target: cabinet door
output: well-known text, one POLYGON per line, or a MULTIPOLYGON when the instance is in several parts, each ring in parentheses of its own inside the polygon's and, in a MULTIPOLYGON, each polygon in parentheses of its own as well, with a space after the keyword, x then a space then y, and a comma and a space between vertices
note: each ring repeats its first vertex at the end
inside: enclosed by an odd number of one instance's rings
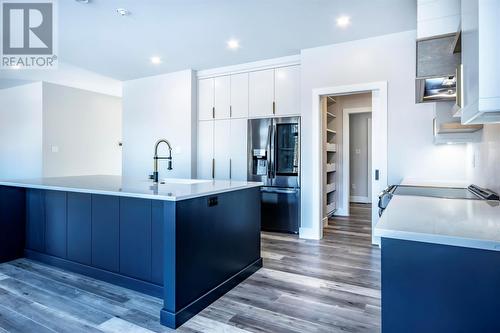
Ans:
POLYGON ((229 179, 230 173, 230 128, 231 120, 217 120, 213 123, 215 124, 214 139, 214 149, 215 171, 215 179, 229 179))
POLYGON ((231 122, 230 137, 229 141, 230 147, 231 171, 230 178, 236 180, 247 180, 247 125, 248 119, 232 119, 231 122))
POLYGON ((231 83, 230 76, 222 76, 214 79, 215 95, 215 119, 226 119, 230 118, 230 99, 231 83))
POLYGON ((44 252, 45 250, 45 191, 37 189, 26 189, 26 245, 27 249, 34 250, 40 252, 44 252))
POLYGON ((151 222, 152 214, 152 204, 151 200, 132 198, 120 197, 120 273, 135 278, 147 281, 151 281, 152 274, 152 248, 151 244, 152 236, 152 226, 151 222))
POLYGON ((277 68, 275 74, 275 114, 279 116, 294 115, 300 115, 300 66, 291 66, 289 67, 277 68))
POLYGON ((198 145, 197 168, 197 178, 202 179, 213 179, 213 173, 214 143, 214 121, 200 121, 198 124, 198 145))
POLYGON ((66 258, 67 254, 67 201, 66 192, 58 191, 45 191, 45 211, 46 217, 45 240, 46 253, 61 258, 66 258))
POLYGON ((231 118, 248 118, 249 98, 249 73, 243 73, 241 74, 231 75, 231 118))
POLYGON ((69 260, 75 261, 83 264, 90 265, 91 263, 91 233, 92 229, 91 224, 91 215, 92 211, 91 204, 92 203, 91 194, 68 192, 67 197, 67 239, 67 256, 69 260))
POLYGON ((213 119, 214 97, 214 78, 204 79, 198 81, 198 120, 204 120, 213 119))
POLYGON ((120 215, 120 208, 119 197, 115 196, 101 195, 92 195, 92 238, 91 242, 92 250, 92 265, 99 268, 114 272, 119 272, 119 237, 120 227, 119 223, 120 215))
POLYGON ((274 88, 274 68, 269 70, 257 71, 249 74, 249 117, 256 117, 273 116, 274 88))

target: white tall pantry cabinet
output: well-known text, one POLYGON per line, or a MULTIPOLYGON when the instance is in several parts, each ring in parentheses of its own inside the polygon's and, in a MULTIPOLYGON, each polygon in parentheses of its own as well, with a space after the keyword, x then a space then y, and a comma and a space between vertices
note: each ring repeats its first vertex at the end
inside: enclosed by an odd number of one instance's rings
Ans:
POLYGON ((198 79, 198 178, 205 179, 224 179, 247 180, 247 127, 249 118, 272 117, 300 115, 300 69, 298 65, 273 68, 198 79))

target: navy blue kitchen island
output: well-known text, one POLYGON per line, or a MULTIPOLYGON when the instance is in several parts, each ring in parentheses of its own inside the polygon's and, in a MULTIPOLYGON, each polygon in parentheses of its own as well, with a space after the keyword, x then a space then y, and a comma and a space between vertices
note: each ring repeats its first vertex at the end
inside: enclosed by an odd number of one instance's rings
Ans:
POLYGON ((25 257, 155 296, 163 298, 164 304, 161 314, 161 324, 175 329, 263 266, 260 251, 260 183, 221 181, 195 182, 171 180, 159 185, 146 182, 126 182, 116 176, 86 176, 82 177, 48 178, 14 182, 0 182, 0 263, 25 257))

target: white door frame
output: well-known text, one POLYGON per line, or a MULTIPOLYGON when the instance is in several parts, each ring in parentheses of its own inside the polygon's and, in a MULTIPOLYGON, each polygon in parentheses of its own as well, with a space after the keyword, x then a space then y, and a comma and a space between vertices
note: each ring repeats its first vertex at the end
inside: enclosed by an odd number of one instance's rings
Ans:
MULTIPOLYGON (((349 205, 350 199, 350 152, 350 120, 349 116, 352 114, 363 113, 372 113, 372 107, 362 107, 360 108, 343 108, 342 113, 343 113, 342 138, 343 136, 342 147, 342 187, 341 200, 342 206, 338 208, 337 215, 350 216, 350 209, 349 205)), ((371 177, 371 171, 368 171, 368 180, 370 183, 371 177)), ((367 195, 371 197, 370 193, 367 195)))
POLYGON ((378 193, 387 186, 387 81, 376 82, 350 85, 329 87, 313 89, 312 94, 312 133, 313 137, 312 144, 310 148, 312 153, 312 167, 313 191, 311 199, 312 203, 312 233, 316 235, 319 240, 323 237, 322 217, 323 205, 323 189, 322 185, 323 179, 323 142, 322 119, 320 100, 321 96, 332 95, 342 95, 368 92, 372 92, 372 168, 371 173, 373 181, 372 186, 372 244, 379 244, 380 240, 373 236, 374 227, 378 220, 378 211, 376 207, 377 197, 378 193), (375 170, 379 171, 379 179, 375 181, 375 170))

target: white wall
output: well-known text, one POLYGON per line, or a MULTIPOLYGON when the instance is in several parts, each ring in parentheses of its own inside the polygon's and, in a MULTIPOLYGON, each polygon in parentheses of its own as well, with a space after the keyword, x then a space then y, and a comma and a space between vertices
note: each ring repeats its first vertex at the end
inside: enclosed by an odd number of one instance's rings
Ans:
POLYGON ((121 98, 89 91, 43 82, 43 176, 48 177, 101 174, 116 175, 121 175, 121 148, 118 144, 121 140, 122 120, 122 113, 121 98))
POLYGON ((500 193, 500 124, 491 124, 484 126, 482 138, 482 142, 468 145, 468 179, 470 182, 483 187, 489 188, 494 191, 500 193))
POLYGON ((40 177, 42 174, 42 83, 33 83, 31 84, 0 90, 0 179, 10 179, 31 178, 40 177))
POLYGON ((18 80, 43 81, 91 91, 119 97, 122 95, 122 82, 118 80, 105 76, 65 63, 60 62, 57 69, 50 70, 46 69, 34 69, 2 70, 1 80, 18 80))
MULTIPOLYGON (((154 145, 157 140, 163 138, 168 139, 174 148, 173 161, 173 170, 166 172, 166 161, 160 161, 160 178, 173 177, 190 178, 195 176, 196 163, 196 104, 193 96, 196 96, 196 88, 195 77, 191 69, 172 73, 123 82, 123 176, 127 178, 146 179, 153 170, 153 163, 154 145)), ((166 154, 166 150, 163 146, 159 152, 166 154)))
MULTIPOLYGON (((316 48, 302 50, 301 55, 302 164, 302 198, 313 198, 312 163, 312 112, 320 112, 312 109, 312 90, 318 88, 381 81, 388 81, 388 183, 398 183, 403 177, 410 176, 420 178, 445 179, 466 179, 465 158, 466 154, 464 145, 444 146, 434 146, 432 128, 434 106, 427 104, 415 104, 415 60, 416 30, 316 48)), ((302 200, 302 227, 312 226, 311 215, 311 202, 302 200)))

